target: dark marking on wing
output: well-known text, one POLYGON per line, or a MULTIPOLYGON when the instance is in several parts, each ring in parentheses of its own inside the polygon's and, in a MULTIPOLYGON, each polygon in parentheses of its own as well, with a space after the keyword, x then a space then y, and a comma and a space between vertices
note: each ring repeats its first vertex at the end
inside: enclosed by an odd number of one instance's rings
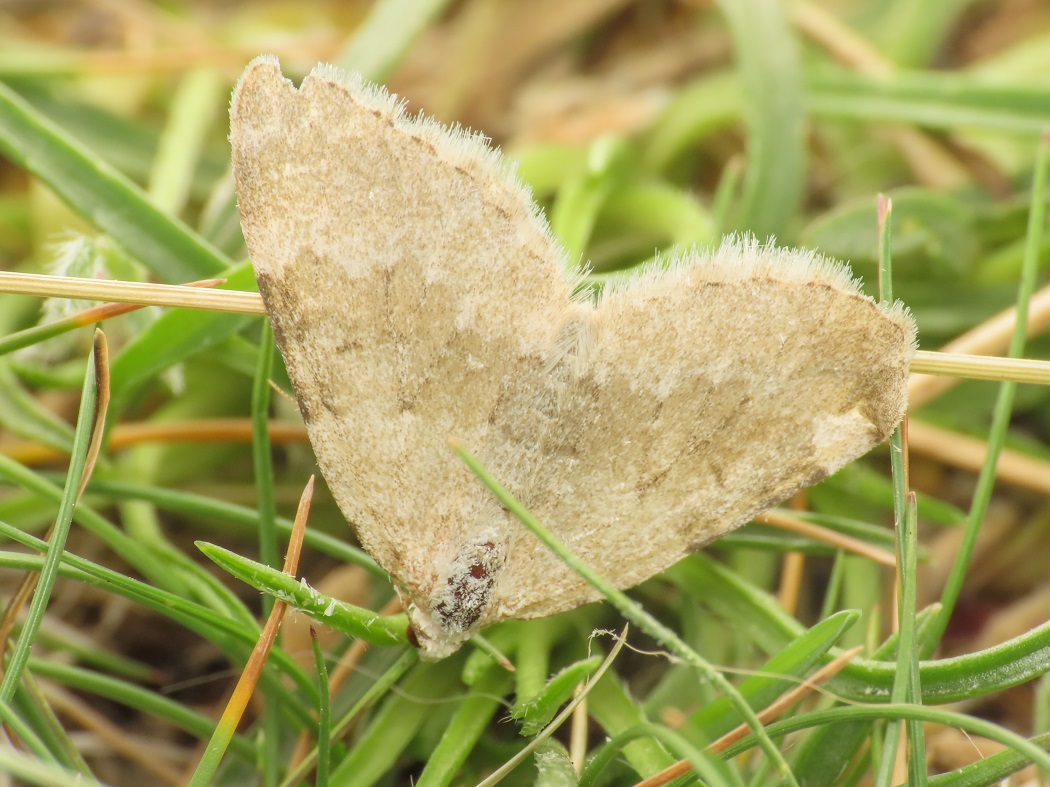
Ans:
MULTIPOLYGON (((451 598, 440 602, 435 606, 433 612, 440 625, 447 630, 460 632, 467 631, 478 621, 488 601, 495 578, 484 564, 484 555, 479 555, 476 560, 448 577, 447 584, 451 590, 451 598)), ((477 545, 478 550, 491 554, 496 551, 496 546, 492 541, 477 545)))

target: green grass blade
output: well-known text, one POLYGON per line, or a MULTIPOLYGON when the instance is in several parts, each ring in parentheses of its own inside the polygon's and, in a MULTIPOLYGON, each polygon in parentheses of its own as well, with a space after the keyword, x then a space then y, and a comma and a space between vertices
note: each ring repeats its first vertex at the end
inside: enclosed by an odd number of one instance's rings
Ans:
MULTIPOLYGON (((740 682, 737 689, 755 710, 759 710, 772 702, 785 691, 794 687, 822 659, 841 637, 844 632, 856 624, 860 617, 859 612, 846 610, 816 624, 740 682)), ((695 739, 715 740, 735 727, 738 721, 727 699, 721 696, 691 715, 688 720, 688 730, 700 733, 695 739)))
POLYGON ((96 353, 92 353, 85 376, 67 477, 43 565, 18 640, 7 658, 0 687, 0 703, 9 704, 21 679, 53 589, 77 502, 93 431, 95 426, 99 361, 96 353))
POLYGON ((308 585, 278 570, 243 557, 231 551, 203 542, 197 542, 198 548, 210 559, 233 576, 258 590, 268 593, 321 622, 350 636, 361 638, 374 645, 387 646, 408 644, 407 635, 408 622, 405 615, 378 616, 374 611, 336 600, 315 590, 308 585))
MULTIPOLYGON (((588 697, 588 712, 609 737, 616 737, 629 730, 641 727, 648 730, 649 721, 641 708, 622 681, 615 673, 609 672, 594 687, 588 697)), ((625 744, 620 753, 639 775, 651 775, 673 764, 674 759, 658 741, 647 735, 641 735, 625 744)))
POLYGON ((968 77, 931 71, 916 73, 899 73, 883 78, 874 78, 829 69, 815 72, 807 82, 809 109, 814 115, 827 118, 909 123, 932 129, 967 129, 1019 133, 1035 136, 1041 133, 1046 123, 1046 108, 1050 95, 1045 87, 983 85, 968 77))
MULTIPOLYGON (((939 641, 948 624, 965 581, 982 523, 989 506, 996 479, 996 469, 999 457, 1005 442, 1017 387, 1016 383, 1006 381, 1001 383, 989 433, 986 457, 978 479, 964 533, 941 597, 942 611, 937 624, 935 642, 939 641)), ((1007 355, 1013 359, 1023 356, 1026 339, 1028 307, 1035 289, 1046 210, 1046 186, 1050 161, 1050 138, 1045 133, 1039 147, 1032 189, 1025 260, 1017 298, 1017 316, 1007 355)))
MULTIPOLYGON (((252 508, 187 492, 106 479, 95 479, 89 484, 88 492, 117 498, 145 500, 171 512, 208 519, 212 518, 224 521, 242 533, 255 533, 258 526, 258 512, 252 508)), ((374 576, 386 579, 387 575, 368 554, 341 539, 316 530, 307 529, 304 538, 304 544, 340 561, 354 564, 365 569, 374 576)), ((275 521, 280 538, 289 538, 293 521, 280 517, 275 521)))
POLYGON ((492 664, 472 687, 469 695, 462 700, 446 727, 441 739, 430 755, 425 766, 416 783, 417 787, 445 787, 453 783, 467 757, 478 743, 485 729, 493 717, 503 706, 500 698, 505 694, 511 684, 511 673, 499 665, 492 664))
POLYGON ((380 0, 373 4, 366 19, 361 23, 334 62, 342 68, 358 72, 372 80, 382 82, 393 71, 415 42, 447 6, 450 0, 380 0))
POLYGON ((44 182, 80 215, 98 229, 108 234, 128 252, 136 257, 163 281, 180 282, 206 278, 232 266, 232 262, 176 218, 157 208, 141 189, 79 144, 62 130, 40 114, 8 86, 0 84, 0 152, 44 182))
MULTIPOLYGON (((778 737, 814 727, 883 719, 892 720, 915 720, 957 728, 972 734, 986 737, 1008 747, 1041 767, 1050 766, 1050 754, 1031 741, 998 725, 983 719, 945 710, 911 705, 892 705, 866 706, 859 705, 816 712, 772 723, 767 728, 771 735, 778 737)), ((725 757, 734 757, 754 747, 757 742, 752 735, 725 751, 725 757)))
POLYGON ((314 662, 318 677, 318 719, 316 740, 317 762, 315 773, 315 787, 327 787, 331 763, 331 749, 332 705, 329 678, 326 662, 319 639, 311 626, 311 640, 314 662))
POLYGON ((781 3, 776 0, 720 0, 719 6, 729 25, 744 96, 744 117, 747 128, 747 165, 743 183, 742 202, 736 223, 738 229, 749 231, 761 238, 786 234, 790 219, 795 215, 802 199, 808 160, 806 134, 805 95, 794 35, 781 3))
MULTIPOLYGON (((74 689, 112 701, 170 723, 205 743, 211 736, 215 726, 214 720, 180 702, 130 682, 99 672, 70 665, 48 658, 31 657, 29 667, 37 677, 50 679, 74 689)), ((229 749, 245 761, 251 761, 254 756, 254 747, 245 737, 234 736, 229 749)))
POLYGON ((178 215, 191 196, 194 175, 201 157, 208 133, 214 126, 218 109, 226 103, 228 87, 217 68, 199 67, 190 70, 180 78, 168 114, 168 120, 160 140, 150 177, 150 197, 156 205, 170 215, 178 215))
MULTIPOLYGON (((207 311, 174 309, 166 312, 148 327, 131 338, 113 358, 112 364, 113 398, 118 405, 139 386, 155 379, 158 374, 230 337, 255 318, 207 311)), ((243 263, 221 274, 228 280, 219 289, 251 290, 255 288, 254 273, 250 263, 243 263)))
MULTIPOLYGON (((949 703, 994 693, 1033 679, 1050 670, 1050 622, 995 647, 955 658, 919 662, 923 702, 929 704, 949 703)), ((799 622, 783 611, 772 597, 751 587, 736 574, 700 552, 675 566, 667 576, 721 616, 734 621, 736 627, 746 631, 758 645, 768 652, 776 652, 806 630, 799 622)), ((830 691, 852 701, 889 703, 897 662, 858 659, 845 667, 829 684, 830 691)), ((921 638, 932 637, 935 621, 930 621, 929 634, 924 631, 921 638)))
POLYGON ((598 655, 569 665, 550 678, 544 687, 526 702, 516 704, 511 713, 511 717, 521 723, 521 735, 530 737, 540 732, 553 718, 560 706, 569 700, 579 685, 591 677, 601 666, 603 661, 598 655))
MULTIPOLYGON (((1011 748, 1000 752, 983 757, 977 761, 954 771, 930 777, 928 781, 929 787, 985 787, 1008 783, 1008 777, 1030 764, 1030 759, 1023 754, 1011 748)), ((1041 747, 1045 750, 1050 750, 1050 734, 1044 734, 1031 739, 1031 743, 1041 747)))
POLYGON ((447 659, 439 662, 417 664, 402 681, 399 692, 390 696, 377 710, 368 726, 357 739, 353 748, 331 774, 332 784, 352 784, 356 787, 367 787, 377 782, 395 763, 434 711, 430 701, 440 698, 447 686, 455 683, 457 668, 456 659, 447 659))
MULTIPOLYGON (((158 613, 195 633, 215 645, 236 660, 246 656, 258 637, 258 629, 245 626, 225 615, 206 608, 196 603, 97 565, 67 552, 59 569, 60 576, 121 596, 158 613)), ((300 692, 310 698, 314 692, 313 683, 285 653, 275 650, 270 660, 281 673, 290 677, 300 692)), ((20 553, 0 552, 0 569, 40 571, 44 558, 20 553)), ((44 542, 20 532, 0 521, 0 534, 32 549, 43 549, 44 542)), ((304 723, 309 723, 309 715, 304 709, 299 716, 304 723)), ((272 672, 264 672, 264 680, 271 680, 275 677, 272 672)))
MULTIPOLYGON (((414 649, 405 649, 385 671, 370 683, 367 689, 335 725, 331 740, 337 741, 346 736, 363 711, 389 692, 397 681, 401 678, 418 663, 418 651, 414 649)), ((313 769, 319 759, 316 750, 305 758, 299 766, 287 775, 281 787, 290 787, 301 784, 301 780, 313 769)), ((331 774, 328 781, 332 783, 331 774)))

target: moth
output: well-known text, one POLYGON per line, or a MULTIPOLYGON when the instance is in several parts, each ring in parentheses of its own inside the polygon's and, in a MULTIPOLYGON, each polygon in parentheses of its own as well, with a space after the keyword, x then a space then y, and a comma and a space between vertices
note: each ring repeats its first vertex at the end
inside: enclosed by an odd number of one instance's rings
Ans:
POLYGON ((283 76, 276 58, 262 55, 248 66, 232 96, 230 136, 242 227, 257 278, 321 471, 359 540, 396 583, 424 658, 446 657, 481 628, 504 619, 548 616, 594 600, 598 595, 511 517, 448 448, 456 437, 576 554, 621 588, 634 586, 880 444, 904 415, 916 327, 904 306, 878 304, 863 294, 846 268, 808 252, 779 249, 746 237, 729 239, 713 252, 695 251, 606 287, 597 300, 579 287, 582 274, 553 237, 539 208, 506 161, 480 137, 411 114, 387 91, 328 65, 318 65, 298 88, 283 76))

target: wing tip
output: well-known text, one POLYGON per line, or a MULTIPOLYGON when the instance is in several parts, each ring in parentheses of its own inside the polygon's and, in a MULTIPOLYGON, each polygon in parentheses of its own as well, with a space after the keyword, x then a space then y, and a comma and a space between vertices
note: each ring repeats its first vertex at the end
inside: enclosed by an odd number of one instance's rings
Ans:
POLYGON ((252 123, 250 96, 277 86, 285 86, 292 92, 303 94, 328 86, 333 86, 343 91, 349 100, 366 110, 382 116, 399 132, 421 139, 436 151, 437 155, 451 166, 465 170, 490 183, 498 184, 503 193, 504 208, 521 216, 543 243, 553 251, 555 265, 566 273, 573 288, 582 280, 581 265, 570 260, 564 248, 554 235, 543 212, 534 199, 530 188, 518 175, 516 163, 505 157, 500 149, 492 145, 486 135, 457 124, 448 125, 422 113, 409 112, 405 100, 356 72, 348 71, 329 63, 318 63, 297 88, 282 73, 278 57, 265 53, 249 62, 235 87, 231 101, 231 142, 249 135, 246 126, 252 123))

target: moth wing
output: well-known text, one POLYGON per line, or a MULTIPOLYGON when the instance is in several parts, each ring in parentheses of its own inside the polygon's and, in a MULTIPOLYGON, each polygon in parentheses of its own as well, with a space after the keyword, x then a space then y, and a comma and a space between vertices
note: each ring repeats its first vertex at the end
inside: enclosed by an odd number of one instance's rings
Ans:
POLYGON ((243 230, 259 283, 321 470, 342 510, 378 563, 422 597, 446 563, 491 497, 453 455, 447 443, 452 436, 478 447, 492 443, 490 415, 528 368, 541 368, 562 312, 569 307, 574 282, 541 217, 518 180, 479 138, 407 114, 393 96, 333 68, 319 65, 298 88, 282 76, 275 58, 262 56, 248 66, 232 98, 230 135, 243 230))
MULTIPOLYGON (((592 314, 569 329, 562 351, 576 370, 560 398, 557 427, 546 432, 540 466, 522 501, 587 563, 622 589, 639 583, 801 489, 824 478, 882 441, 902 418, 906 408, 908 367, 915 346, 915 326, 903 306, 883 307, 859 292, 844 268, 804 253, 770 248, 747 240, 727 243, 712 257, 679 263, 669 272, 650 270, 627 287, 608 293, 592 314)), ((519 549, 507 563, 499 595, 511 601, 505 616, 538 617, 569 609, 597 597, 593 590, 544 549, 519 549)))

